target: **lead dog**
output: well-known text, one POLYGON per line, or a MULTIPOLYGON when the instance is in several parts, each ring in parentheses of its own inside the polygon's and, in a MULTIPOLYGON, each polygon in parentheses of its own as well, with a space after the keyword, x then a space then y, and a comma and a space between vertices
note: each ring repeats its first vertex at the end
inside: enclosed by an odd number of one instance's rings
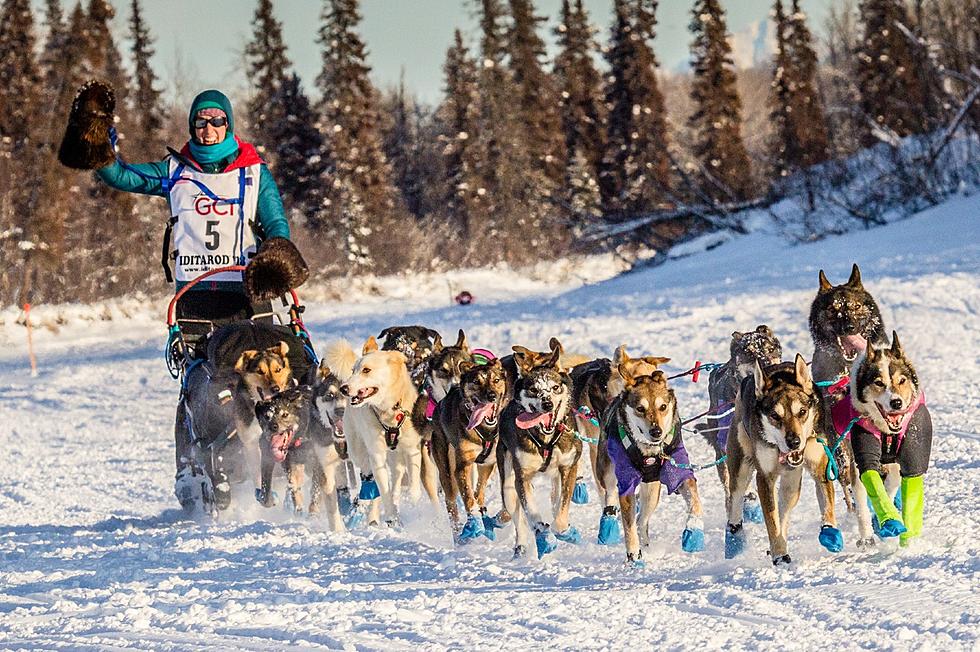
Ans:
MULTIPOLYGON (((409 498, 416 502, 421 496, 421 437, 411 417, 411 411, 418 394, 407 369, 405 356, 399 351, 380 351, 372 336, 364 344, 361 358, 357 357, 347 342, 338 342, 329 347, 326 358, 329 366, 345 379, 340 391, 348 398, 349 406, 345 411, 344 422, 349 452, 361 475, 360 500, 366 501, 381 497, 384 509, 383 519, 391 526, 399 523, 399 506, 403 483, 407 483, 409 498)), ((377 502, 372 502, 368 522, 380 522, 377 502)), ((355 522, 363 513, 362 504, 355 506, 355 522)), ((429 496, 434 504, 437 500, 437 495, 432 491, 429 496)))
MULTIPOLYGON (((560 364, 561 344, 552 337, 550 354, 544 357, 526 355, 524 347, 513 347, 517 376, 512 400, 502 414, 499 438, 497 445, 497 462, 500 479, 504 513, 515 518, 516 542, 513 556, 520 558, 527 554, 529 527, 534 533, 538 557, 553 551, 557 545, 556 538, 576 544, 581 540, 577 529, 569 525, 569 510, 578 464, 582 451, 582 441, 575 436, 575 426, 571 402, 571 380, 560 364), (539 474, 550 476, 553 485, 556 477, 560 480, 560 491, 555 502, 554 529, 539 510, 534 499, 532 481, 539 474)), ((498 516, 497 522, 505 520, 498 516)))
POLYGON ((821 416, 821 397, 813 383, 808 366, 801 355, 797 354, 794 361, 770 366, 764 370, 756 361, 752 374, 742 382, 737 399, 733 423, 734 432, 728 441, 729 492, 725 555, 729 560, 743 553, 746 540, 742 524, 744 495, 755 469, 758 494, 769 537, 769 553, 774 565, 791 563, 787 543, 790 515, 799 499, 804 465, 814 480, 823 521, 818 540, 829 550, 836 553, 843 548, 843 540, 835 519, 833 485, 826 480, 827 457, 823 446, 818 440, 818 429, 821 416), (777 480, 779 484, 778 505, 776 495, 777 480))
POLYGON ((620 504, 620 512, 624 530, 628 564, 642 565, 640 546, 649 546, 649 520, 659 501, 662 484, 666 485, 669 493, 680 493, 687 503, 688 515, 681 539, 683 551, 698 552, 704 549, 703 513, 696 481, 684 448, 676 399, 662 371, 634 377, 625 365, 621 370, 624 388, 606 412, 597 460, 598 475, 603 478, 610 494, 616 487, 620 504), (639 491, 640 512, 638 521, 635 508, 637 487, 639 491))
POLYGON ((502 412, 507 403, 506 382, 500 361, 496 359, 485 365, 476 366, 463 373, 460 381, 437 406, 433 421, 433 451, 439 470, 444 497, 454 530, 462 542, 484 535, 493 540, 493 521, 486 513, 485 491, 488 480, 496 465, 496 449, 502 412), (465 525, 460 522, 456 496, 461 496, 467 517, 465 525), (471 478, 474 465, 477 471, 477 483, 474 491, 471 478))
MULTIPOLYGON (((652 374, 660 365, 669 362, 669 358, 654 356, 630 358, 623 344, 615 350, 612 360, 601 358, 574 366, 570 373, 573 383, 573 406, 576 410, 578 428, 590 441, 599 442, 601 435, 601 422, 610 405, 625 389, 624 375, 635 378, 652 374)), ((589 446, 590 460, 594 477, 604 504, 599 527, 598 543, 608 545, 619 543, 621 538, 617 516, 619 512, 619 495, 614 489, 615 477, 608 478, 598 470, 597 463, 600 447, 597 443, 589 446)))

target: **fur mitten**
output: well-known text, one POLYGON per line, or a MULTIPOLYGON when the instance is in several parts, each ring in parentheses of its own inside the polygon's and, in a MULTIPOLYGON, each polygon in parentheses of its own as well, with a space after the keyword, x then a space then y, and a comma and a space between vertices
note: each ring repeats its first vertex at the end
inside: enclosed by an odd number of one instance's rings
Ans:
POLYGON ((303 284, 309 276, 309 269, 301 254, 293 243, 285 238, 273 237, 264 241, 246 268, 244 275, 245 292, 250 301, 256 302, 269 300, 282 295, 290 290, 303 284))
POLYGON ((112 87, 104 81, 92 80, 83 85, 74 99, 65 133, 58 152, 58 160, 67 167, 84 170, 99 169, 112 163, 115 158, 109 135, 113 122, 113 116, 115 105, 115 96, 112 87))

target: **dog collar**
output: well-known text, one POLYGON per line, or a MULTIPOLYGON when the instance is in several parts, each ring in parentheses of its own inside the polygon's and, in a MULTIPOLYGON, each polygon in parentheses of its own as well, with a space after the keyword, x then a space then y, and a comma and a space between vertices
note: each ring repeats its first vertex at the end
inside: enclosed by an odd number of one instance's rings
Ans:
POLYGON ((385 424, 381 417, 380 413, 376 411, 376 417, 384 432, 384 436, 386 444, 389 450, 396 450, 400 434, 401 427, 403 426, 405 419, 407 413, 400 408, 400 403, 396 403, 394 407, 395 411, 395 424, 391 426, 385 424))
POLYGON ((924 391, 920 390, 916 398, 909 407, 902 411, 903 416, 900 429, 896 432, 883 432, 876 426, 871 418, 862 415, 857 424, 872 434, 880 441, 884 438, 898 437, 898 444, 896 448, 900 447, 912 419, 919 407, 925 405, 925 396, 924 391))

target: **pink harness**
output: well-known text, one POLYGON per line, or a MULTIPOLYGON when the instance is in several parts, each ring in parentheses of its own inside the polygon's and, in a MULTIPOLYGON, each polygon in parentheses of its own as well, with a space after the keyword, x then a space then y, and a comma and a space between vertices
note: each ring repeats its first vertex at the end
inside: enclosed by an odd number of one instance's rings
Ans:
MULTIPOLYGON (((834 427, 839 435, 845 432, 853 420, 857 418, 857 425, 871 433, 880 441, 885 437, 892 437, 892 433, 883 434, 869 417, 863 416, 854 409, 848 390, 843 397, 832 406, 831 411, 834 427)), ((898 442, 896 449, 900 446, 914 414, 919 407, 925 405, 925 398, 924 391, 920 391, 911 405, 902 412, 903 415, 901 429, 897 432, 898 442)))

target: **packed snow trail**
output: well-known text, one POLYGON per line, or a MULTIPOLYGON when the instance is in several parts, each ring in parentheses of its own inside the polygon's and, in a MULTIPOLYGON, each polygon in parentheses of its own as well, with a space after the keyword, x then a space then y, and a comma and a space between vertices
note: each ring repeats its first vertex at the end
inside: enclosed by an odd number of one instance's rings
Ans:
MULTIPOLYGON (((318 349, 341 335, 356 343, 388 325, 422 323, 450 337, 462 326, 471 343, 505 353, 512 343, 542 349, 556 335, 570 351, 604 357, 623 342, 630 352, 671 356, 670 370, 726 359, 730 332, 768 323, 781 340, 785 357, 812 353, 806 318, 821 267, 835 284, 847 279, 852 261, 860 264, 865 282, 919 370, 935 425, 935 443, 926 485, 925 536, 907 551, 882 544, 874 554, 855 552, 856 523, 844 517, 845 552, 831 556, 816 543, 819 523, 812 484, 805 481, 790 533, 793 567, 773 569, 767 560, 764 526, 748 524, 750 549, 738 562, 723 560, 723 495, 713 470, 698 473, 705 509, 706 551, 692 556, 679 551, 685 506, 677 496, 665 497, 652 521, 653 542, 642 571, 623 568, 624 547, 595 544, 600 509, 593 486, 591 504, 572 506, 572 521, 583 533, 583 545, 563 544, 543 561, 512 562, 513 529, 498 532, 498 540, 452 549, 445 517, 423 505, 411 510, 404 531, 327 532, 323 522, 292 518, 281 509, 264 510, 245 496, 240 508, 216 525, 184 521, 173 496, 172 424, 176 389, 162 362, 163 328, 154 322, 163 306, 152 304, 123 324, 108 322, 37 335, 40 376, 29 377, 20 327, 0 326, 0 444, 6 452, 0 490, 0 648, 129 649, 581 649, 704 648, 713 649, 976 649, 980 619, 980 197, 958 198, 904 222, 791 248, 765 229, 708 251, 592 285, 556 290, 504 276, 515 291, 506 299, 499 285, 470 286, 478 301, 470 307, 442 307, 431 297, 413 298, 409 279, 401 296, 361 306, 341 301, 311 304, 306 317, 318 349)), ((691 416, 707 408, 707 382, 673 381, 683 413, 691 416)), ((690 434, 685 440, 696 464, 713 459, 705 442, 690 434)), ((500 504, 496 480, 488 494, 500 504)))

